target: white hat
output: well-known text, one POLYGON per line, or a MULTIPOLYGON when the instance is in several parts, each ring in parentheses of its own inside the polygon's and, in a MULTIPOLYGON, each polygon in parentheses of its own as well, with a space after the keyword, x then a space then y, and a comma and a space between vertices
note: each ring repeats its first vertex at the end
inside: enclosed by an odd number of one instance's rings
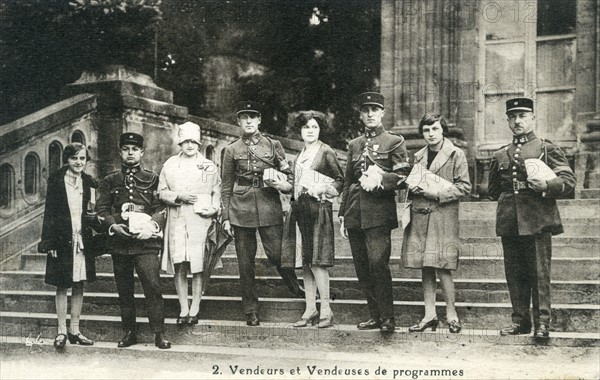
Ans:
POLYGON ((201 145, 200 138, 200 128, 197 124, 188 121, 183 124, 179 125, 178 134, 178 145, 187 140, 191 140, 195 142, 199 145, 201 145))

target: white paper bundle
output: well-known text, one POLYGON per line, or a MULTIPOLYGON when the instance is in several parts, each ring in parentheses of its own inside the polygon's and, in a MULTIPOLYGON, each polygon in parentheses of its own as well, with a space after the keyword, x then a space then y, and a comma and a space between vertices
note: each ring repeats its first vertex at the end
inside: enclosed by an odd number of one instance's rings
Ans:
POLYGON ((198 200, 194 203, 193 208, 194 212, 198 213, 204 209, 207 209, 212 207, 212 199, 211 194, 196 194, 198 200))
POLYGON ((453 185, 452 183, 430 171, 421 165, 414 165, 406 181, 410 188, 420 188, 423 190, 427 190, 432 193, 446 193, 453 185))
POLYGON ((264 170, 263 175, 263 181, 272 180, 285 180, 287 179, 287 175, 273 168, 268 168, 264 170))
POLYGON ((538 180, 547 181, 553 179, 557 177, 553 170, 545 164, 542 160, 538 159, 525 159, 524 161, 528 180, 538 180))
POLYGON ((307 189, 310 189, 318 185, 325 184, 332 184, 335 182, 333 178, 329 177, 309 168, 301 167, 302 173, 298 184, 307 189))

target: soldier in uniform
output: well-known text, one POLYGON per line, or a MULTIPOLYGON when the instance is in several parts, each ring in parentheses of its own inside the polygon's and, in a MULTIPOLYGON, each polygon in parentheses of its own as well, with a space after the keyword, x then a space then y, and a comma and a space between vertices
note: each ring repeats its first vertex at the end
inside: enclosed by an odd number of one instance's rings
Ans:
POLYGON ((411 170, 403 137, 386 131, 382 124, 382 118, 384 114, 384 96, 378 93, 367 92, 359 95, 360 117, 365 126, 364 134, 350 141, 349 145, 344 187, 339 213, 342 235, 349 240, 358 280, 366 295, 371 319, 367 321, 359 323, 357 329, 364 330, 380 328, 381 332, 393 332, 395 328, 391 274, 389 266, 391 251, 391 230, 398 227, 395 193, 411 170), (368 172, 380 172, 376 177, 381 186, 367 186, 363 181, 368 172))
POLYGON ((115 280, 119 297, 122 324, 125 335, 118 343, 119 348, 128 347, 137 343, 136 314, 134 294, 134 267, 140 280, 147 303, 147 311, 151 329, 155 335, 155 345, 161 349, 168 349, 172 345, 164 336, 164 306, 160 284, 159 270, 160 266, 159 254, 162 247, 162 240, 159 236, 165 225, 165 206, 160 202, 156 192, 159 178, 155 172, 140 168, 140 161, 144 153, 142 136, 135 133, 126 133, 121 135, 119 145, 122 162, 121 169, 109 174, 100 182, 97 203, 98 219, 109 235, 108 249, 112 256, 115 280), (147 227, 135 233, 129 230, 128 222, 132 220, 132 213, 144 213, 148 220, 147 227))
POLYGON ((496 224, 496 233, 502 240, 506 278, 513 309, 512 318, 512 325, 499 331, 501 335, 527 334, 531 332, 530 301, 533 305, 534 338, 545 338, 549 337, 550 304, 551 236, 562 233, 563 229, 556 202, 556 198, 568 196, 575 188, 575 177, 561 149, 549 141, 537 137, 533 131, 535 125, 534 104, 531 98, 516 98, 506 101, 506 110, 509 127, 514 135, 511 143, 503 147, 494 154, 490 170, 489 191, 492 198, 498 200, 496 224), (525 163, 526 159, 541 159, 557 176, 552 179, 545 179, 537 177, 528 177, 525 163))
POLYGON ((283 213, 279 193, 289 193, 292 189, 293 175, 281 143, 261 134, 258 129, 261 121, 260 109, 257 103, 250 101, 239 102, 237 109, 237 122, 242 130, 242 136, 225 148, 222 166, 222 199, 223 211, 222 216, 224 229, 234 237, 239 269, 242 293, 243 310, 248 326, 258 326, 258 300, 255 288, 255 259, 257 247, 256 231, 260 234, 265 252, 270 262, 274 265, 292 294, 298 297, 304 297, 304 291, 299 285, 294 269, 281 268, 281 254, 283 230, 283 213), (263 180, 263 174, 266 169, 275 169, 281 173, 278 178, 263 180))

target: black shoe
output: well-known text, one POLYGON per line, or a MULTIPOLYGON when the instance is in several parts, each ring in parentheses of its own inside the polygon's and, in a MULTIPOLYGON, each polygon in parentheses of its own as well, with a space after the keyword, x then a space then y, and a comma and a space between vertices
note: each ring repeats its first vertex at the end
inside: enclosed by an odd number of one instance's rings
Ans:
POLYGON ((531 326, 522 326, 516 323, 515 323, 510 326, 511 327, 504 328, 500 330, 500 335, 503 336, 513 335, 528 334, 531 332, 531 326))
POLYGON ((77 335, 69 333, 68 334, 68 339, 71 344, 76 344, 85 345, 89 346, 94 344, 94 341, 86 337, 80 333, 76 334, 77 335))
POLYGON ((394 318, 390 318, 388 319, 384 319, 382 323, 381 324, 380 331, 383 333, 391 333, 395 331, 395 322, 394 318))
POLYGON ((188 321, 189 316, 179 316, 176 320, 176 325, 181 326, 185 326, 187 323, 187 319, 188 321))
POLYGON ((62 350, 65 348, 67 340, 67 335, 60 333, 55 338, 54 342, 54 346, 56 350, 62 350))
POLYGON ((427 322, 422 321, 415 325, 409 327, 408 330, 410 332, 422 332, 428 328, 430 327, 431 331, 435 332, 439 323, 439 318, 438 320, 437 314, 436 316, 427 322))
POLYGON ((198 314, 194 316, 188 316, 186 322, 189 325, 193 325, 198 324, 199 319, 198 314))
POLYGON ((118 342, 118 348, 124 348, 137 344, 137 338, 136 333, 130 330, 125 333, 125 334, 123 338, 118 342))
POLYGON ((253 326, 253 327, 261 325, 260 324, 258 317, 259 316, 255 313, 248 313, 250 314, 246 314, 246 324, 249 326, 253 326))
POLYGON ((548 338, 549 336, 549 331, 547 325, 543 324, 540 324, 536 329, 535 327, 534 338, 548 338))
POLYGON ((448 329, 450 333, 458 333, 461 331, 462 327, 462 326, 459 320, 454 320, 449 322, 448 323, 448 329))
POLYGON ((164 337, 164 333, 156 333, 155 336, 155 346, 159 348, 160 349, 170 349, 171 347, 171 342, 170 342, 164 337))
POLYGON ((381 319, 377 318, 375 319, 371 319, 367 321, 363 322, 360 322, 356 327, 360 330, 368 330, 377 329, 381 327, 382 323, 381 319))

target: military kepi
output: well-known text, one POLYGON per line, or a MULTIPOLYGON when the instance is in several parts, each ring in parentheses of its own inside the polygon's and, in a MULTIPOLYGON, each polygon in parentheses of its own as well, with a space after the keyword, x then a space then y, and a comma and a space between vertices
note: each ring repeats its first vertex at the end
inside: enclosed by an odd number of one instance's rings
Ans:
POLYGON ((128 133, 123 133, 120 137, 119 143, 119 147, 121 147, 125 145, 135 145, 141 148, 143 148, 144 140, 142 136, 136 133, 130 132, 126 132, 128 133))
POLYGON ((261 114, 260 109, 258 102, 250 101, 242 101, 237 103, 236 108, 236 115, 240 115, 239 114, 244 112, 261 114))
POLYGON ((375 92, 365 92, 359 95, 359 106, 361 107, 365 105, 376 105, 382 108, 384 108, 384 97, 382 94, 375 92))
POLYGON ((532 99, 528 98, 514 98, 506 101, 506 113, 516 111, 520 111, 533 112, 534 108, 534 103, 532 99))

